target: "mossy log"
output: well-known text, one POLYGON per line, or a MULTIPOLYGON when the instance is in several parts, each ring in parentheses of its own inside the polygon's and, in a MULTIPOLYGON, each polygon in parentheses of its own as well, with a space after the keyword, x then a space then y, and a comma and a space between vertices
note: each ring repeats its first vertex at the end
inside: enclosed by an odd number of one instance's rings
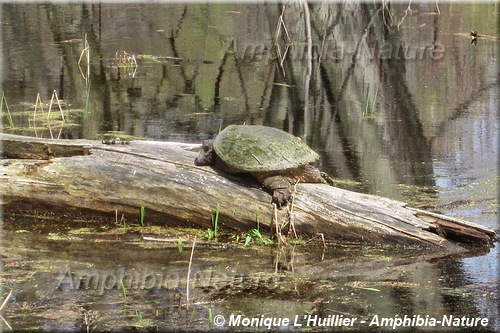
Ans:
MULTIPOLYGON (((271 198, 251 177, 228 175, 210 167, 197 167, 193 163, 198 145, 168 142, 146 141, 133 141, 126 145, 105 145, 98 141, 78 140, 54 140, 2 134, 2 156, 0 183, 4 213, 27 211, 77 217, 109 217, 110 223, 123 216, 128 220, 138 221, 141 207, 145 207, 147 223, 172 226, 211 227, 211 216, 220 204, 219 227, 226 230, 247 231, 256 227, 258 220, 262 231, 271 230, 276 212, 270 202, 271 198)), ((327 239, 345 242, 373 244, 415 245, 431 247, 457 253, 464 248, 457 241, 487 246, 496 240, 495 231, 473 223, 409 207, 404 203, 373 195, 362 194, 323 184, 305 184, 297 184, 291 216, 297 234, 308 237, 322 234, 327 239)), ((278 223, 286 217, 287 209, 278 211, 278 223)))

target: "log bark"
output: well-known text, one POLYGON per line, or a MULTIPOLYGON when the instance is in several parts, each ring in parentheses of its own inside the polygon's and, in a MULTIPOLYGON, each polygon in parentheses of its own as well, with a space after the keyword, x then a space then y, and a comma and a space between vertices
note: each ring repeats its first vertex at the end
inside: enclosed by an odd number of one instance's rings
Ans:
MULTIPOLYGON (((113 223, 116 215, 138 222, 140 207, 145 207, 146 222, 170 226, 211 227, 211 215, 220 204, 219 226, 223 229, 246 231, 256 228, 258 220, 262 231, 271 230, 274 213, 270 195, 262 190, 256 181, 243 175, 229 175, 210 167, 198 167, 193 164, 199 145, 168 142, 134 141, 126 145, 106 145, 97 141, 79 140, 54 140, 1 134, 3 159, 1 164, 0 183, 4 211, 8 214, 26 210, 68 216, 108 217, 113 223)), ((304 184, 297 184, 291 216, 297 233, 304 236, 314 236, 321 232, 328 239, 336 241, 372 244, 419 245, 454 252, 464 251, 456 241, 488 246, 497 238, 494 230, 469 222, 409 207, 404 203, 377 196, 353 192, 322 184, 304 184)), ((278 223, 286 218, 287 210, 278 211, 278 223)))

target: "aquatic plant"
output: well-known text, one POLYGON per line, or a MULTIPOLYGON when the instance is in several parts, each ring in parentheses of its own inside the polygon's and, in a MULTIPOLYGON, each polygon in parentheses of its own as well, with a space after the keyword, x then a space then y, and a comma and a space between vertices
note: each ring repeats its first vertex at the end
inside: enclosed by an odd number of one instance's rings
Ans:
POLYGON ((192 310, 189 317, 189 324, 191 325, 194 320, 196 316, 197 311, 196 308, 192 310))
POLYGON ((377 100, 378 92, 379 87, 377 85, 377 88, 376 88, 372 104, 372 108, 371 113, 373 116, 375 113, 375 108, 377 100))
POLYGON ((90 81, 89 79, 86 91, 86 95, 85 106, 84 111, 85 109, 85 114, 87 114, 89 110, 90 100, 90 90, 91 86, 90 81))
POLYGON ((213 315, 212 310, 209 306, 208 311, 208 315, 209 329, 212 329, 213 327, 213 315))
POLYGON ((141 226, 144 226, 145 212, 145 207, 143 206, 141 206, 140 211, 140 220, 141 226))
POLYGON ((255 240, 258 244, 262 244, 266 245, 273 244, 273 242, 270 238, 266 237, 263 236, 258 229, 253 229, 247 233, 244 246, 246 246, 253 240, 255 240))
POLYGON ((124 285, 123 280, 120 280, 120 286, 124 302, 128 301, 127 300, 127 296, 126 289, 124 285))
POLYGON ((218 235, 218 226, 220 209, 220 205, 218 203, 216 209, 215 214, 211 214, 212 225, 213 229, 208 228, 205 234, 205 238, 208 240, 216 240, 218 235))
POLYGON ((246 246, 250 244, 254 239, 260 244, 268 245, 269 244, 273 244, 273 242, 270 238, 266 237, 263 236, 260 231, 260 222, 258 218, 257 219, 257 227, 247 232, 245 239, 244 246, 246 246))
POLYGON ((210 240, 214 240, 215 239, 214 232, 213 230, 209 228, 209 230, 208 228, 204 235, 205 238, 210 241, 210 240))
POLYGON ((375 113, 375 109, 377 100, 378 92, 379 87, 377 87, 374 94, 373 99, 373 100, 371 103, 371 110, 369 110, 370 100, 369 102, 370 96, 370 91, 367 92, 367 95, 365 103, 365 110, 363 114, 363 116, 368 117, 374 117, 375 113))
POLYGON ((11 129, 15 129, 15 128, 10 111, 5 95, 4 91, 2 89, 2 97, 0 101, 0 116, 3 112, 3 106, 5 103, 5 107, 7 111, 7 117, 9 121, 9 125, 11 129))
POLYGON ((215 238, 217 238, 218 230, 218 225, 220 209, 220 205, 218 203, 217 205, 215 215, 213 220, 214 234, 215 238))
POLYGON ((245 248, 249 243, 250 245, 250 243, 252 239, 251 235, 248 235, 247 233, 244 244, 245 248))

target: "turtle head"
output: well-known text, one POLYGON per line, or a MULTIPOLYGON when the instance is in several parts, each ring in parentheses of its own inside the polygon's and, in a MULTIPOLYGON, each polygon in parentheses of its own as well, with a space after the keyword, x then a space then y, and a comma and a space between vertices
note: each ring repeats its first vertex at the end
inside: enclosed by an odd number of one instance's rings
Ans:
POLYGON ((201 148, 202 148, 198 157, 194 160, 195 165, 200 166, 213 165, 215 161, 215 152, 213 146, 213 140, 204 140, 204 141, 201 148))

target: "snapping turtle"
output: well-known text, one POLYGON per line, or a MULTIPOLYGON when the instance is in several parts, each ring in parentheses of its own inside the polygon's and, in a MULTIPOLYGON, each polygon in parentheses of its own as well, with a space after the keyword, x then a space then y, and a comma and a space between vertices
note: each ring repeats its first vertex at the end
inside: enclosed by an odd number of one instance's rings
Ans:
POLYGON ((320 156, 297 137, 278 129, 259 125, 230 125, 220 132, 214 140, 206 140, 202 146, 203 150, 195 160, 195 165, 212 165, 228 173, 248 173, 254 176, 272 196, 272 202, 276 203, 278 207, 285 205, 290 200, 292 191, 292 184, 298 181, 313 183, 326 183, 318 169, 308 164, 317 160, 320 156))

